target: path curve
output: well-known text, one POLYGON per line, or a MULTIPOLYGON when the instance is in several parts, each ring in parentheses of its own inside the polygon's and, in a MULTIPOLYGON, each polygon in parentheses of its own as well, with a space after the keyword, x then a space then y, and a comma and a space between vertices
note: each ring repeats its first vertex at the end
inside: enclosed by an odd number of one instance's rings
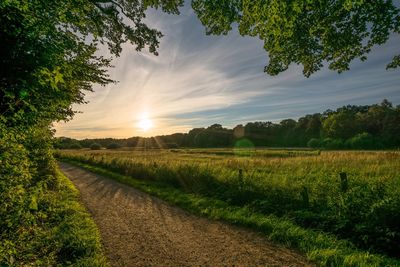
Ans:
POLYGON ((133 188, 66 163, 60 163, 61 170, 74 184, 79 189, 81 200, 90 212, 99 228, 106 256, 111 266, 310 266, 311 264, 301 255, 273 244, 256 233, 224 223, 194 216, 183 210, 133 188))

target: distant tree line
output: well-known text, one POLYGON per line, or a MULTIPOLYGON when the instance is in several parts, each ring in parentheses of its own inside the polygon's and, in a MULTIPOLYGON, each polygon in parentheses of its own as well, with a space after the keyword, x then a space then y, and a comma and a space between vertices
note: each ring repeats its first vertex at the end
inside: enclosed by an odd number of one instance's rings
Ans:
POLYGON ((336 109, 301 117, 297 121, 292 119, 284 119, 280 123, 266 122, 250 122, 245 125, 238 125, 232 129, 227 129, 218 124, 214 124, 206 128, 195 128, 186 133, 178 133, 147 138, 135 137, 124 139, 118 139, 110 138, 77 140, 63 137, 57 139, 55 147, 68 149, 85 148, 98 149, 102 147, 111 149, 122 147, 157 148, 197 147, 201 148, 214 147, 256 146, 279 147, 303 147, 337 149, 372 149, 395 148, 400 147, 400 105, 395 107, 386 99, 380 104, 358 106, 354 105, 349 105, 336 109))

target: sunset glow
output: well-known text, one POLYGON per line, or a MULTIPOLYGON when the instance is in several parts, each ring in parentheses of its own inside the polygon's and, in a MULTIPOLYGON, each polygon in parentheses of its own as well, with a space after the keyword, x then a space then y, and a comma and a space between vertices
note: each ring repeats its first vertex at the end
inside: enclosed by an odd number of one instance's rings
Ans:
POLYGON ((215 123, 231 128, 252 121, 267 121, 278 122, 283 119, 291 118, 296 119, 306 114, 313 114, 328 109, 335 109, 345 104, 360 105, 380 103, 385 97, 395 105, 400 104, 399 75, 394 71, 386 71, 385 67, 397 50, 400 37, 395 36, 381 47, 372 50, 365 62, 355 61, 349 71, 340 74, 325 68, 308 78, 303 77, 301 66, 292 65, 287 71, 276 76, 268 76, 263 71, 267 59, 261 40, 245 38, 234 32, 226 36, 205 36, 203 27, 189 5, 182 9, 180 17, 162 14, 155 10, 148 11, 147 18, 149 24, 159 29, 165 35, 162 39, 157 57, 144 52, 139 53, 130 47, 123 50, 120 57, 114 59, 112 63, 115 67, 110 70, 111 78, 119 82, 105 87, 95 86, 94 91, 86 94, 87 105, 73 106, 79 112, 67 123, 55 123, 56 135, 82 139, 107 137, 126 138, 134 136, 148 136, 187 132, 194 128, 206 127, 215 123), (148 117, 143 117, 143 112, 147 112, 148 117))
POLYGON ((138 126, 142 131, 147 132, 149 130, 153 127, 153 123, 151 119, 149 119, 147 114, 143 114, 138 123, 138 126))

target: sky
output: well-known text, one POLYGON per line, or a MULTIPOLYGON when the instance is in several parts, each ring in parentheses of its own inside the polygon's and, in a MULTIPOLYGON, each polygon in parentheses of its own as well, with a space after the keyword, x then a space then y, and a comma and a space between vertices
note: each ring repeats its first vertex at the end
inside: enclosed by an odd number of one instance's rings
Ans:
POLYGON ((400 36, 393 36, 386 44, 374 48, 365 62, 356 61, 352 63, 350 71, 339 74, 326 67, 307 78, 303 76, 301 66, 293 65, 286 71, 276 76, 268 76, 263 70, 268 61, 268 55, 263 48, 263 42, 256 38, 240 36, 235 29, 227 36, 206 36, 205 30, 192 10, 187 6, 182 8, 180 16, 164 14, 160 11, 150 10, 145 21, 149 26, 159 29, 164 35, 160 43, 159 56, 155 56, 145 51, 138 52, 131 46, 125 44, 121 56, 113 60, 114 67, 109 70, 111 78, 119 82, 103 87, 94 85, 94 92, 85 94, 88 104, 74 106, 74 110, 81 111, 71 121, 55 123, 56 136, 65 136, 78 139, 111 137, 124 138, 135 136, 151 136, 181 132, 187 132, 194 127, 205 127, 218 123, 229 128, 252 121, 268 121, 277 122, 289 118, 297 119, 302 116, 340 107, 347 104, 362 105, 379 103, 385 98, 396 105, 400 104, 400 69, 386 70, 385 67, 395 54, 399 54, 400 36))

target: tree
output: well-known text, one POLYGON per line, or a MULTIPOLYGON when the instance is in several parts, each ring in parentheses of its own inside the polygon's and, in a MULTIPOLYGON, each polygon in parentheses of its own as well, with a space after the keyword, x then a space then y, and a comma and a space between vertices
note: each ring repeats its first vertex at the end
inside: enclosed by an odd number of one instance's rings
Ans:
POLYGON ((285 119, 280 122, 279 127, 278 133, 277 139, 276 137, 279 146, 296 146, 297 144, 297 135, 296 135, 294 130, 297 124, 296 120, 290 119, 285 119))
POLYGON ((227 129, 222 127, 222 125, 218 124, 214 124, 203 130, 193 129, 189 132, 189 136, 193 136, 194 132, 195 134, 193 141, 195 146, 202 147, 226 147, 230 145, 232 140, 232 130, 227 129))
POLYGON ((1 38, 0 55, 0 114, 5 118, 10 126, 23 123, 28 125, 39 120, 51 121, 71 118, 74 113, 71 107, 72 103, 84 103, 84 91, 90 91, 94 83, 102 85, 112 82, 107 75, 107 69, 110 65, 111 60, 95 54, 102 43, 107 45, 112 56, 119 56, 123 43, 130 42, 139 51, 146 47, 152 54, 157 54, 159 39, 162 35, 158 30, 150 28, 142 22, 147 7, 161 7, 165 12, 178 13, 178 8, 184 0, 149 0, 145 1, 125 0, 90 0, 68 1, 56 0, 52 1, 28 0, 16 0, 14 1, 1 1, 0 6, 0 34, 1 38))
MULTIPOLYGON (((264 42, 264 48, 269 56, 269 61, 264 71, 271 75, 276 75, 288 69, 291 63, 303 65, 303 74, 307 77, 321 68, 325 62, 329 63, 329 68, 339 72, 348 70, 352 61, 357 58, 364 61, 373 46, 385 43, 392 34, 400 34, 400 11, 391 0, 386 1, 382 0, 371 1, 341 0, 332 1, 310 0, 222 0, 218 1, 200 0, 192 0, 192 6, 200 20, 206 28, 206 34, 226 34, 232 30, 232 25, 237 24, 240 35, 258 37, 264 42)), ((400 55, 396 55, 386 68, 396 68, 400 66, 400 55)))
POLYGON ((359 133, 359 126, 356 119, 356 114, 349 111, 341 111, 331 115, 323 121, 322 127, 323 135, 326 137, 338 139, 347 139, 358 133, 359 133))
MULTIPOLYGON (((54 0, 49 1, 37 0, 1 0, 0 5, 0 180, 0 220, 1 236, 0 249, 2 253, 0 261, 6 265, 65 265, 60 257, 53 257, 63 250, 70 251, 58 235, 52 235, 45 239, 37 239, 44 229, 58 229, 63 223, 62 218, 54 220, 51 216, 58 206, 51 205, 48 197, 57 193, 48 191, 57 190, 56 164, 52 155, 52 132, 50 128, 53 121, 70 119, 74 114, 71 104, 84 102, 85 92, 92 90, 92 84, 105 85, 113 81, 108 77, 107 69, 110 65, 110 59, 95 54, 101 45, 107 45, 111 56, 119 56, 123 44, 129 41, 138 51, 148 47, 149 52, 156 54, 161 33, 142 22, 147 7, 152 6, 171 13, 178 13, 178 6, 182 4, 183 0, 78 0, 74 1, 54 0), (42 259, 40 252, 49 256, 48 261, 42 259), (47 243, 60 245, 50 247, 47 243), (37 203, 49 203, 43 206, 37 203)), ((71 252, 68 256, 68 263, 73 264, 82 254, 71 252)))

